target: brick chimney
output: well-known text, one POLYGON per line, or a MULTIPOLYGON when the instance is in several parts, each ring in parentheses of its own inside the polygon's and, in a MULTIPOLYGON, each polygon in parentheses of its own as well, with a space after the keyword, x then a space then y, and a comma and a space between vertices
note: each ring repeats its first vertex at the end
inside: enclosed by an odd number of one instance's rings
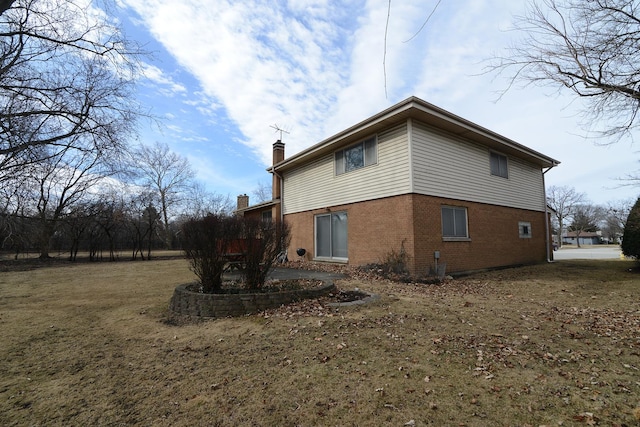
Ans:
MULTIPOLYGON (((285 144, 281 140, 277 140, 273 145, 273 166, 280 162, 284 160, 285 152, 285 144)), ((280 178, 277 174, 273 173, 272 190, 272 196, 273 200, 281 198, 281 183, 280 178)))
POLYGON ((249 196, 245 194, 243 194, 237 196, 237 210, 246 209, 249 205, 249 196))

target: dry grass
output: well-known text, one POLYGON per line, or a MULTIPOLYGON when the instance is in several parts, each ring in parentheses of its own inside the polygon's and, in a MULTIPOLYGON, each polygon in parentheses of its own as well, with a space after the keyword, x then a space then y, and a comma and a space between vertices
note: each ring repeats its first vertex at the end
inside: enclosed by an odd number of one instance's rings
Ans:
POLYGON ((185 260, 154 261, 71 265, 0 273, 0 425, 133 425, 210 426, 421 425, 513 426, 518 425, 639 425, 640 401, 640 275, 628 271, 634 264, 624 261, 568 261, 483 274, 438 285, 406 285, 360 278, 342 282, 343 289, 357 287, 382 294, 379 303, 334 311, 312 301, 260 315, 171 326, 165 309, 176 284, 194 280, 185 260))

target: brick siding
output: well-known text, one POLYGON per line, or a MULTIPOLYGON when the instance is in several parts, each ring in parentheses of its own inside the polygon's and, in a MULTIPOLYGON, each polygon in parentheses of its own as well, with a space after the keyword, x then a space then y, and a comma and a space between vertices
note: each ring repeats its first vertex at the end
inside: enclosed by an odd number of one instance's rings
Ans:
POLYGON ((392 250, 398 252, 403 245, 408 255, 410 272, 416 276, 424 276, 434 264, 434 251, 440 251, 440 263, 447 263, 446 273, 451 273, 513 265, 538 263, 546 261, 544 213, 498 206, 411 194, 285 215, 285 220, 290 224, 292 237, 288 259, 297 260, 296 248, 304 248, 307 252, 305 260, 314 260, 314 217, 319 214, 344 211, 348 216, 348 262, 352 265, 361 265, 381 262, 392 250), (467 207, 469 241, 442 241, 441 210, 442 205, 467 207), (518 226, 519 221, 531 222, 532 238, 520 238, 518 226))

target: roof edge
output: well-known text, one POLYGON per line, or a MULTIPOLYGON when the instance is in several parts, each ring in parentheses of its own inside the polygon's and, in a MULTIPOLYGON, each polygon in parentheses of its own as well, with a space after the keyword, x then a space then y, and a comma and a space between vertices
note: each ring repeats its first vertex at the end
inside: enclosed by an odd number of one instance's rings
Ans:
POLYGON ((268 168, 267 171, 273 173, 294 163, 298 163, 308 157, 313 157, 313 154, 354 134, 360 132, 381 122, 407 112, 412 116, 420 112, 447 122, 457 127, 462 131, 457 134, 464 135, 463 130, 494 141, 526 156, 537 159, 542 166, 551 168, 559 165, 561 162, 495 132, 421 99, 415 96, 411 96, 366 119, 299 152, 268 168), (416 111, 412 115, 411 111, 416 111))

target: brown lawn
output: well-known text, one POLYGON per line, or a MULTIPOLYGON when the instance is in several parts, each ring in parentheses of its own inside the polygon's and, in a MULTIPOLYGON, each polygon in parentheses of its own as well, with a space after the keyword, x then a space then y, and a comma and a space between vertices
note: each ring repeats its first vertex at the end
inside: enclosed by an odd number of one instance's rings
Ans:
POLYGON ((342 289, 360 288, 381 294, 379 302, 354 308, 330 309, 320 301, 309 301, 266 313, 241 318, 181 323, 169 318, 166 307, 176 284, 195 280, 184 259, 143 262, 65 264, 20 271, 0 271, 0 426, 24 425, 311 426, 435 425, 439 426, 640 425, 640 274, 628 271, 636 265, 629 261, 571 261, 485 273, 436 285, 398 284, 361 275, 338 283, 342 289))

